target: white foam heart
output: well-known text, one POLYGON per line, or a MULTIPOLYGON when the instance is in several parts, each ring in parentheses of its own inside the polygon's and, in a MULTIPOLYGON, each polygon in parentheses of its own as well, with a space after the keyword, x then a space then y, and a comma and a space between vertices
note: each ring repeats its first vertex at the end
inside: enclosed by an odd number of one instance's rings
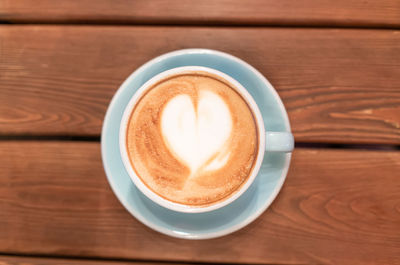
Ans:
POLYGON ((223 147, 229 138, 232 128, 232 118, 229 108, 221 97, 217 94, 208 90, 200 90, 196 109, 190 96, 185 94, 175 96, 166 105, 162 113, 161 122, 161 128, 164 140, 172 153, 181 161, 185 163, 191 170, 192 174, 196 172, 200 167, 205 166, 205 170, 214 170, 223 166, 227 161, 229 154, 223 147))

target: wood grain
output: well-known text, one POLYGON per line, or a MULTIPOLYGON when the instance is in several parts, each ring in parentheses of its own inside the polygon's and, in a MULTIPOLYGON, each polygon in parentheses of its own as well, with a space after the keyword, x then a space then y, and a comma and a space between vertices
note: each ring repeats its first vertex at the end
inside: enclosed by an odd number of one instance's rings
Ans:
POLYGON ((400 152, 389 151, 307 149, 296 149, 287 180, 277 199, 263 215, 249 226, 231 235, 217 239, 202 241, 190 241, 171 238, 152 231, 131 217, 119 203, 110 189, 103 172, 98 143, 74 142, 56 142, 2 141, 0 148, 0 252, 74 256, 161 260, 169 261, 300 264, 400 264, 400 183, 399 179, 400 163, 400 152))
MULTIPOLYGON (((161 264, 170 265, 174 264, 177 265, 177 263, 172 263, 164 262, 160 263, 152 262, 144 262, 122 261, 95 260, 80 259, 72 258, 74 259, 68 258, 69 259, 55 258, 31 257, 14 256, 0 255, 0 265, 152 265, 161 264)), ((179 265, 186 265, 183 263, 179 263, 179 265)))
POLYGON ((131 72, 148 60, 163 53, 173 50, 200 46, 224 51, 242 58, 260 70, 274 85, 286 105, 297 142, 304 142, 400 144, 400 31, 384 30, 293 29, 244 28, 152 27, 41 26, 1 26, 0 31, 0 135, 79 135, 98 136, 107 106, 118 87, 131 72))
POLYGON ((66 0, 62 1, 40 0, 0 0, 0 19, 9 22, 84 23, 136 23, 161 24, 244 25, 292 25, 331 26, 400 27, 400 2, 396 0, 364 1, 360 0, 322 0, 318 1, 310 0, 300 0, 296 1, 286 0, 275 1, 271 0, 227 0, 217 1, 211 0, 195 1, 187 0, 175 1, 155 0, 151 1, 141 0, 130 1, 126 0, 66 0))

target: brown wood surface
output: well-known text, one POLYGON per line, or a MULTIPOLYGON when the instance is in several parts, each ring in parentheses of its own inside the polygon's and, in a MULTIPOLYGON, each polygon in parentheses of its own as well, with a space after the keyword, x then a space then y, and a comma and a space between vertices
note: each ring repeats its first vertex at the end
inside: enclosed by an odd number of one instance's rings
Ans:
POLYGON ((396 0, 365 1, 361 0, 299 0, 295 1, 289 0, 282 0, 278 1, 272 0, 206 0, 198 1, 186 0, 176 1, 154 0, 150 1, 142 0, 65 0, 61 1, 43 0, 0 0, 0 20, 11 22, 45 22, 52 23, 56 22, 69 23, 111 23, 192 24, 271 25, 354 26, 381 27, 400 27, 400 1, 396 0))
POLYGON ((289 174, 282 191, 269 209, 251 225, 231 235, 217 239, 202 241, 190 241, 170 238, 153 231, 136 221, 119 203, 107 183, 101 163, 99 142, 58 142, 2 141, 0 148, 0 253, 24 253, 49 255, 161 260, 171 261, 300 264, 400 264, 400 175, 400 152, 389 151, 306 149, 295 149, 289 174))
POLYGON ((273 84, 282 98, 289 114, 296 140, 301 142, 374 143, 400 144, 400 31, 382 30, 251 28, 145 27, 50 26, 1 26, 0 31, 1 48, 0 53, 0 135, 99 135, 107 106, 117 88, 130 73, 149 59, 166 52, 182 48, 199 47, 218 49, 235 55, 247 61, 261 71, 273 84))
MULTIPOLYGON (((177 265, 176 263, 171 263, 165 262, 161 263, 153 262, 144 262, 122 261, 95 260, 80 259, 72 258, 65 259, 61 258, 54 258, 32 257, 14 256, 0 255, 0 265, 154 265, 159 264, 170 265, 174 264, 177 265)), ((179 263, 178 265, 186 265, 183 263, 179 263)))

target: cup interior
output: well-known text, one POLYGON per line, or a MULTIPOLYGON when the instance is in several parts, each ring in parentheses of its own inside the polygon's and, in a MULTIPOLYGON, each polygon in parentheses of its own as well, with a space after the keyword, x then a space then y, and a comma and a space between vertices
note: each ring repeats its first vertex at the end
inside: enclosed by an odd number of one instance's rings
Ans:
POLYGON ((125 168, 131 179, 139 190, 147 197, 157 204, 170 210, 187 213, 201 213, 216 210, 233 202, 248 189, 256 177, 261 165, 265 151, 265 129, 262 115, 256 103, 252 97, 244 87, 240 83, 230 76, 217 70, 211 68, 198 66, 185 66, 171 69, 163 72, 153 77, 141 86, 130 100, 124 111, 120 126, 119 137, 119 142, 121 155, 125 168), (202 206, 195 206, 182 204, 170 201, 157 194, 145 185, 140 178, 136 174, 132 167, 126 146, 126 138, 127 128, 131 114, 135 107, 142 97, 153 85, 162 80, 175 75, 189 73, 191 72, 204 72, 221 78, 230 84, 241 96, 245 100, 252 112, 256 123, 258 138, 258 148, 257 157, 251 173, 244 184, 226 198, 213 204, 202 206))

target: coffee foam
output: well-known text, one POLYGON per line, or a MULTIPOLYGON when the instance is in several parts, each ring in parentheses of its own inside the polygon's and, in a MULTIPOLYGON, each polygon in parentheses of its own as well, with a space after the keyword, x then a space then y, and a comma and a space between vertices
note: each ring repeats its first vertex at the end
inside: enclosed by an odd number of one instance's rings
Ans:
POLYGON ((188 95, 178 95, 171 99, 165 106, 161 115, 161 132, 169 149, 174 155, 178 159, 191 169, 191 176, 195 175, 201 167, 206 166, 205 170, 215 170, 222 167, 227 161, 229 152, 226 146, 232 130, 232 119, 230 111, 224 100, 212 91, 208 90, 199 90, 197 102, 188 95))
POLYGON ((202 72, 175 75, 165 79, 152 86, 144 96, 140 99, 132 113, 128 123, 127 136, 127 150, 133 168, 144 184, 154 192, 168 200, 183 204, 197 206, 208 205, 219 201, 229 196, 241 187, 250 175, 256 159, 258 142, 258 136, 253 114, 243 99, 225 80, 202 72))

